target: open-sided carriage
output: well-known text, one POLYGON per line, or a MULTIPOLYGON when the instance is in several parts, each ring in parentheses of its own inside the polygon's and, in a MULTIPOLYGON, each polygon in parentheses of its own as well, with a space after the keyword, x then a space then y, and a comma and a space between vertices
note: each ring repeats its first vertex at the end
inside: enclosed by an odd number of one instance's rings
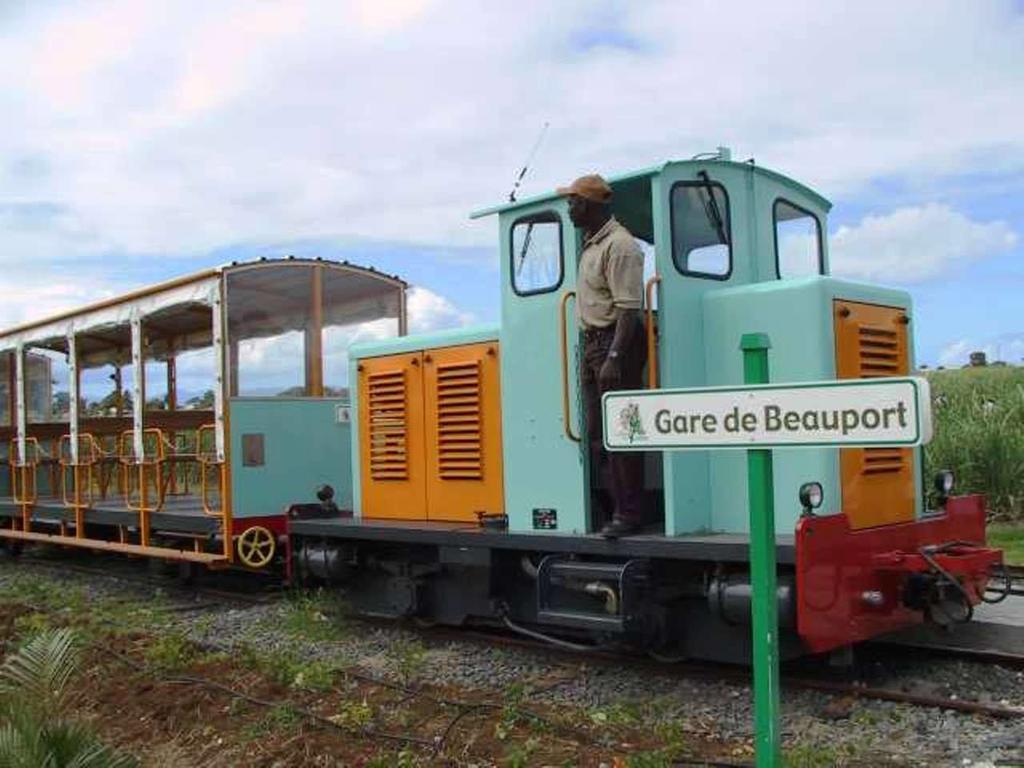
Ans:
POLYGON ((10 471, 0 472, 0 540, 12 545, 44 542, 221 566, 235 561, 256 569, 273 561, 285 531, 284 509, 349 462, 348 347, 353 341, 397 335, 405 330, 405 283, 394 277, 347 264, 315 260, 283 259, 231 265, 178 279, 0 333, 0 451, 10 471))

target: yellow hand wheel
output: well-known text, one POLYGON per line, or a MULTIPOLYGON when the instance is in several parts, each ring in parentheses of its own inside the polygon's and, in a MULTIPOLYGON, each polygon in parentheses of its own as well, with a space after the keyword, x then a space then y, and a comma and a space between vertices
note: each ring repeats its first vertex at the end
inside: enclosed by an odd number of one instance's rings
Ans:
POLYGON ((276 551, 276 538, 270 530, 262 526, 253 526, 242 532, 237 541, 237 551, 240 559, 245 566, 256 569, 265 567, 272 561, 276 551))

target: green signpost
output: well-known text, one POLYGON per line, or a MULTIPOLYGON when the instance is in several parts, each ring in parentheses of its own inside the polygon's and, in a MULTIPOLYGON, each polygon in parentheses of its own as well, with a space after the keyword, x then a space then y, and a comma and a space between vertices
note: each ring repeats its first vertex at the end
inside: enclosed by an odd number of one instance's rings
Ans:
POLYGON ((617 451, 740 449, 747 451, 754 691, 756 761, 759 768, 773 768, 781 762, 779 646, 773 468, 772 449, 822 447, 909 446, 926 444, 931 436, 930 396, 926 379, 911 377, 769 384, 769 337, 762 333, 750 333, 741 337, 744 386, 736 386, 608 392, 603 397, 605 447, 617 451))
MULTIPOLYGON (((780 688, 776 586, 776 552, 772 455, 771 449, 758 448, 747 450, 750 539, 750 562, 752 585, 752 639, 754 678, 755 752, 757 766, 777 766, 781 753, 779 718, 780 704, 780 688)), ((741 340, 745 384, 766 384, 769 380, 768 351, 771 342, 766 334, 745 334, 741 340)))

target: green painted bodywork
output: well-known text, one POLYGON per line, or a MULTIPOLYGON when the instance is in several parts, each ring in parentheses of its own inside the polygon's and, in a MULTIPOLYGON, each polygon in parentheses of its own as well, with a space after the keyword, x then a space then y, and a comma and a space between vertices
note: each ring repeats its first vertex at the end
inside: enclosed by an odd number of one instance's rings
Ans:
MULTIPOLYGON (((745 379, 740 339, 749 334, 765 334, 772 340, 767 363, 773 382, 828 380, 836 378, 832 303, 842 299, 911 309, 907 293, 820 276, 781 280, 776 273, 774 203, 781 198, 813 214, 821 224, 823 274, 828 274, 827 216, 831 203, 810 189, 782 175, 750 164, 713 159, 673 162, 609 179, 614 191, 614 214, 639 238, 654 244, 655 269, 661 279, 657 295, 658 351, 661 388, 676 388, 742 384, 745 379), (727 190, 732 252, 731 272, 722 280, 684 274, 676 268, 671 251, 670 194, 674 183, 699 181, 701 171, 727 190)), ((536 509, 556 510, 558 533, 590 532, 589 484, 577 373, 580 346, 573 301, 569 300, 564 319, 568 327, 569 431, 563 415, 562 355, 559 334, 563 296, 575 289, 582 235, 569 223, 566 200, 552 193, 490 208, 473 215, 498 214, 502 300, 500 338, 505 507, 512 532, 531 532, 536 509), (511 230, 519 219, 543 212, 555 213, 562 222, 563 273, 561 283, 546 292, 520 296, 512 288, 511 230), (577 443, 566 431, 584 438, 577 443)), ((661 465, 666 535, 713 531, 744 533, 749 531, 748 467, 742 452, 687 451, 650 455, 648 464, 661 465)), ((798 487, 814 479, 825 488, 824 513, 839 511, 841 491, 837 448, 774 450, 771 460, 776 531, 792 534, 799 514, 798 487)), ((359 344, 350 351, 353 382, 358 359, 498 339, 498 327, 488 326, 359 344)), ((359 506, 359 466, 352 464, 351 481, 357 514, 359 506)), ((358 430, 352 430, 351 457, 359 461, 358 430)), ((359 411, 353 392, 353 414, 359 411)))
MULTIPOLYGON (((402 337, 396 337, 372 341, 366 341, 355 344, 349 349, 350 367, 350 374, 356 373, 355 366, 359 359, 368 358, 433 349, 494 341, 498 339, 500 330, 498 324, 491 323, 402 337)), ((355 382, 358 378, 351 378, 355 382)))
MULTIPOLYGON (((836 298, 910 308, 907 293, 822 277, 780 280, 777 275, 773 205, 781 198, 817 216, 822 231, 822 272, 828 273, 827 215, 831 205, 824 197, 781 174, 749 164, 714 159, 672 162, 608 179, 614 190, 614 214, 639 238, 655 244, 655 270, 661 277, 658 292, 660 386, 671 388, 743 383, 740 337, 748 333, 766 333, 771 337, 770 366, 773 381, 804 381, 835 378, 831 301, 836 298), (674 183, 698 181, 701 170, 727 189, 733 264, 728 276, 721 280, 681 274, 672 259, 669 196, 674 183)), ((477 212, 474 217, 498 213, 502 276, 502 379, 506 506, 512 531, 531 531, 534 508, 557 508, 560 532, 588 531, 587 465, 581 446, 564 435, 557 307, 563 294, 574 289, 580 238, 568 220, 565 200, 552 193, 477 212), (563 220, 564 278, 554 292, 520 297, 511 288, 510 231, 517 218, 552 210, 563 220)), ((749 531, 746 468, 742 453, 687 451, 662 455, 666 535, 707 531, 745 532, 749 531)), ((817 479, 826 489, 825 509, 837 511, 840 496, 838 454, 835 449, 800 449, 774 452, 776 528, 781 533, 792 533, 800 511, 796 493, 801 483, 817 479)), ((578 339, 570 319, 571 422, 581 432, 577 375, 578 339)))
MULTIPOLYGON (((826 277, 812 277, 753 284, 709 292, 703 298, 702 322, 705 341, 705 368, 708 385, 730 385, 743 383, 742 357, 734 351, 739 338, 752 330, 767 333, 773 342, 769 353, 772 382, 791 382, 828 380, 836 377, 833 302, 838 299, 910 309, 910 297, 906 292, 826 277)), ((776 450, 774 454, 774 486, 777 532, 792 533, 801 510, 797 501, 800 484, 813 480, 822 483, 824 494, 821 514, 840 512, 841 496, 838 450, 833 448, 776 450)), ((746 471, 742 455, 721 451, 707 454, 709 466, 709 494, 708 519, 702 523, 710 530, 742 531, 746 528, 748 503, 745 485, 733 481, 746 471)))
POLYGON ((314 491, 318 485, 328 483, 335 489, 335 502, 343 509, 352 509, 353 499, 351 423, 338 423, 337 408, 348 404, 342 398, 244 398, 230 399, 230 418, 232 510, 235 518, 254 517, 283 514, 289 505, 298 502, 316 502, 314 491), (243 467, 242 436, 247 434, 264 434, 264 465, 243 467))
MULTIPOLYGON (((496 324, 481 324, 476 326, 453 329, 402 337, 363 342, 353 345, 349 350, 349 381, 358 382, 358 364, 362 359, 470 344, 499 341, 501 328, 496 324)), ((352 429, 350 441, 350 471, 353 505, 356 517, 361 515, 361 491, 360 438, 358 429, 352 429)), ((354 424, 359 412, 358 387, 352 387, 350 394, 352 418, 354 424)))
MULTIPOLYGON (((511 531, 532 531, 534 509, 552 509, 557 513, 557 532, 576 533, 587 532, 589 516, 583 444, 567 438, 563 409, 562 356, 559 334, 562 294, 575 290, 578 254, 581 243, 576 229, 569 223, 566 200, 557 197, 532 204, 521 204, 499 215, 499 234, 501 245, 502 316, 501 371, 505 506, 511 531), (562 219, 563 276, 561 284, 549 292, 519 296, 512 287, 511 229, 521 217, 554 209, 562 219)), ((578 379, 578 343, 574 303, 570 301, 564 314, 568 329, 569 391, 569 426, 575 434, 582 434, 578 379)))

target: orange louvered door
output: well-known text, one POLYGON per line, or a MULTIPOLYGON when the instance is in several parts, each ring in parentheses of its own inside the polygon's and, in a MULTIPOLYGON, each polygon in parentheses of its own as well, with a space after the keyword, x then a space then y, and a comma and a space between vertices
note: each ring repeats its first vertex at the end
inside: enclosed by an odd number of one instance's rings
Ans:
POLYGON ((418 353, 363 359, 359 367, 359 390, 362 516, 369 518, 385 518, 405 520, 426 520, 426 489, 424 463, 422 354, 418 353))
POLYGON ((441 521, 476 521, 476 512, 497 513, 503 512, 503 477, 498 352, 497 343, 484 343, 429 350, 424 353, 424 389, 426 409, 426 442, 428 519, 441 521))
MULTIPOLYGON (((870 448, 866 449, 844 449, 840 451, 843 510, 854 530, 914 520, 915 514, 915 493, 912 449, 903 448, 870 448)), ((900 376, 909 375, 909 357, 907 315, 902 308, 881 306, 837 300, 834 305, 837 377, 841 379, 900 376)))

